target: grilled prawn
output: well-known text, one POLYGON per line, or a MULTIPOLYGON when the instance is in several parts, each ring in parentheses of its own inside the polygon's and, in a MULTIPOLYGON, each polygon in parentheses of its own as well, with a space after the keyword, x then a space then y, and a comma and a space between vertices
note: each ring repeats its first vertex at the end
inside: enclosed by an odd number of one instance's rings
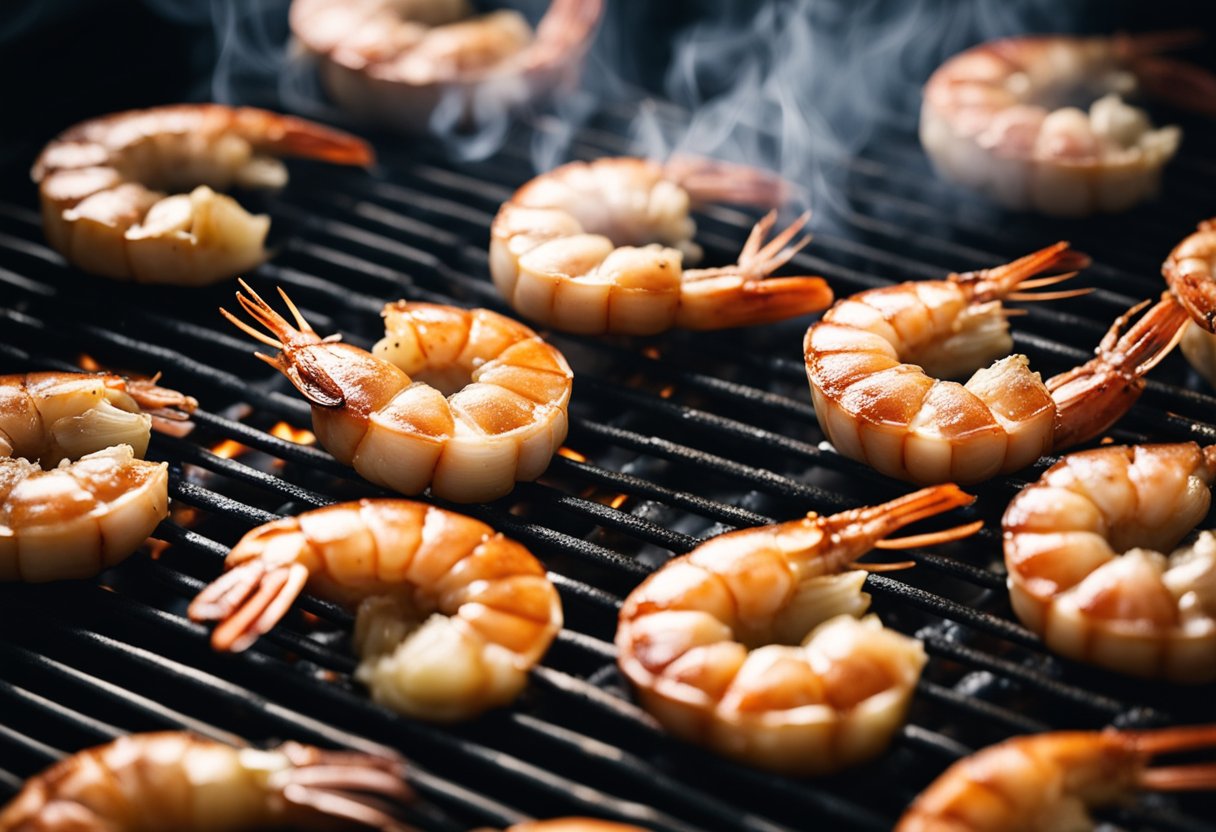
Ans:
POLYGON ((226 573, 202 591, 188 608, 193 621, 219 620, 211 641, 218 650, 244 650, 276 624, 302 589, 357 608, 354 643, 362 659, 355 676, 369 687, 375 700, 406 714, 439 721, 459 720, 511 702, 523 689, 529 669, 540 659, 563 623, 559 599, 541 564, 524 548, 484 524, 460 514, 407 500, 364 500, 332 506, 265 524, 248 533, 227 555, 226 573))
POLYGON ((882 538, 905 525, 974 501, 953 485, 941 485, 884 504, 823 517, 813 513, 800 520, 724 534, 669 562, 631 593, 622 607, 616 638, 619 665, 647 709, 672 733, 762 768, 798 775, 822 774, 855 764, 880 754, 902 722, 926 657, 920 642, 884 628, 875 615, 863 616, 870 597, 861 591, 868 567, 855 561, 872 548, 899 548, 958 539, 977 530, 980 524, 894 541, 882 538))
POLYGON ((1216 77, 1197 67, 1160 57, 1158 53, 1195 41, 1193 33, 1162 33, 1146 35, 1084 38, 1054 35, 1011 38, 981 44, 946 61, 925 85, 920 127, 921 142, 940 175, 977 189, 1008 207, 1064 217, 1123 211, 1158 192, 1162 167, 1174 156, 1182 136, 1178 126, 1154 129, 1145 111, 1126 105, 1122 97, 1141 89, 1188 109, 1216 114, 1216 77), (1077 93, 1092 101, 1088 111, 1066 105, 1077 93))
POLYGON ((1163 264, 1162 272, 1170 289, 1191 315, 1195 325, 1187 328, 1179 347, 1193 367, 1216 387, 1216 217, 1200 223, 1197 229, 1174 248, 1163 264))
POLYGON ((487 501, 509 493, 516 482, 539 477, 566 436, 572 374, 563 356, 524 325, 492 312, 406 302, 391 303, 385 307, 386 335, 370 352, 318 336, 283 293, 298 327, 293 327, 241 281, 248 296, 236 294, 241 305, 273 338, 221 310, 232 323, 254 338, 281 351, 275 359, 257 355, 290 379, 312 406, 314 431, 322 445, 339 460, 352 466, 368 480, 406 494, 417 494, 429 485, 436 496, 461 502, 487 501))
POLYGON ((106 374, 45 372, 0 377, 0 581, 43 581, 89 577, 123 560, 145 540, 168 511, 168 464, 139 460, 147 448, 153 417, 179 418, 196 406, 194 399, 148 382, 106 374))
POLYGON ((809 241, 809 236, 789 246, 808 218, 804 216, 764 244, 776 218, 772 213, 755 226, 736 264, 719 268, 685 269, 682 261, 698 259, 701 250, 693 241, 695 225, 689 214, 691 202, 715 199, 772 204, 779 194, 772 180, 752 170, 713 163, 662 166, 636 158, 610 158, 564 165, 526 183, 501 207, 491 226, 490 269, 496 287, 520 314, 542 324, 572 333, 653 335, 673 327, 703 330, 766 323, 820 310, 832 301, 831 291, 821 277, 768 277, 809 241))
POLYGON ((1060 243, 998 268, 949 276, 941 281, 916 281, 865 291, 839 302, 808 330, 804 342, 806 368, 817 418, 822 429, 839 452, 896 478, 925 483, 951 481, 974 483, 1025 467, 1046 452, 1071 446, 1100 434, 1130 408, 1144 387, 1142 376, 1164 358, 1182 336, 1188 320, 1185 311, 1171 298, 1164 298, 1129 329, 1128 323, 1148 302, 1118 318, 1098 347, 1096 359, 1043 382, 1022 355, 1014 355, 1002 299, 1040 300, 1074 294, 1069 292, 1024 294, 1025 290, 1055 283, 1072 275, 1036 278, 1041 273, 1082 268, 1089 259, 1060 243), (966 383, 942 380, 974 372, 966 383))
POLYGON ((522 14, 505 8, 475 16, 469 0, 429 0, 403 3, 398 0, 294 0, 288 16, 292 31, 305 50, 320 59, 320 76, 330 96, 350 113, 410 133, 450 129, 466 121, 478 125, 504 117, 509 110, 560 85, 576 83, 581 61, 602 11, 602 0, 553 0, 534 35, 522 14))
POLYGON ((1191 683, 1216 681, 1216 535, 1205 531, 1196 542, 1165 556, 1205 517, 1211 504, 1211 486, 1216 477, 1216 447, 1184 443, 1127 447, 1109 446, 1068 455, 1015 497, 1004 514, 1004 548, 1012 606, 1020 619, 1056 653, 1125 673, 1191 683))
POLYGON ((273 828, 333 829, 335 823, 395 832, 412 832, 384 811, 383 800, 403 803, 413 796, 404 781, 404 766, 399 760, 362 754, 325 751, 292 742, 271 750, 239 749, 181 731, 130 735, 68 757, 27 781, 20 793, 0 813, 0 832, 81 832, 88 829, 109 832, 219 832, 273 828))
POLYGON ((1191 790, 1216 788, 1216 771, 1211 764, 1151 768, 1150 761, 1159 754, 1216 747, 1216 724, 1149 731, 1056 732, 1015 738, 985 749, 955 763, 915 800, 896 826, 896 832, 1009 832, 1038 831, 1085 832, 1099 828, 1089 810, 1124 803, 1134 790, 1191 790))
POLYGON ((182 104, 111 114, 78 124, 57 137, 42 151, 31 173, 40 190, 44 230, 51 245, 70 261, 89 273, 138 282, 201 285, 228 278, 263 263, 267 255, 263 244, 271 221, 266 216, 249 214, 229 196, 215 192, 236 185, 246 187, 281 187, 287 180, 286 170, 274 155, 296 155, 340 164, 367 165, 373 160, 370 147, 356 137, 304 120, 257 109, 208 104, 182 104))

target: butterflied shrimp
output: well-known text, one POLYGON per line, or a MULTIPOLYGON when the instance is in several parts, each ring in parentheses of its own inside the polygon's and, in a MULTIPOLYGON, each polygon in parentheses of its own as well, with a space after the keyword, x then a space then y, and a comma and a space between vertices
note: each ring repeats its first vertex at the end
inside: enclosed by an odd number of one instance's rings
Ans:
POLYGON ((399 759, 356 753, 327 751, 291 742, 270 750, 237 748, 181 731, 130 735, 70 756, 27 781, 16 797, 0 811, 0 832, 78 832, 83 829, 116 832, 218 832, 272 828, 333 829, 338 825, 396 832, 412 832, 410 828, 386 812, 385 800, 399 806, 413 797, 404 780, 405 768, 399 759))
POLYGON ((1013 499, 1004 516, 1005 555, 1012 606, 1025 625, 1040 635, 1050 649, 1067 657, 1125 673, 1191 683, 1216 681, 1216 535, 1206 531, 1192 544, 1168 553, 1207 515, 1211 502, 1210 488, 1216 476, 1216 447, 1184 443, 1127 447, 1105 447, 1068 455, 1013 499))
POLYGON ((420 503, 402 500, 363 500, 328 507, 269 523, 252 530, 227 555, 226 573, 201 592, 188 609, 192 620, 220 620, 211 640, 217 650, 243 650, 275 625, 305 586, 314 594, 357 608, 354 643, 361 660, 355 677, 368 686, 375 701, 412 716, 441 721, 462 719, 510 702, 523 690, 529 669, 539 660, 562 625, 561 603, 541 564, 527 549, 472 518, 420 503))
POLYGON ((1154 128, 1146 113, 1123 102, 1123 97, 1142 90, 1188 109, 1216 112, 1216 77, 1197 67, 1158 56, 1160 52, 1195 41, 1192 33, 1161 33, 1148 35, 1085 38, 1053 35, 1010 38, 981 44, 946 61, 925 85, 920 127, 921 141, 939 174, 985 193, 1007 207, 1058 216, 1083 216, 1096 212, 1121 212, 1158 192, 1162 167, 1174 156, 1182 136, 1179 127, 1154 128), (1093 102, 1086 111, 1070 104, 1078 98, 1093 102))
POLYGON ((215 191, 233 187, 279 187, 287 182, 286 169, 275 155, 296 155, 340 164, 367 165, 373 160, 370 148, 356 137, 304 120, 257 109, 208 104, 182 104, 110 114, 81 123, 62 133, 43 150, 32 170, 32 179, 39 185, 44 229, 50 244, 72 263, 91 273, 122 280, 187 285, 206 285, 256 267, 267 258, 264 242, 270 223, 268 216, 248 214, 233 198, 215 191))
POLYGON ((760 767, 797 775, 825 774, 881 754, 901 725, 926 657, 920 642, 884 628, 875 615, 864 616, 871 598, 861 590, 868 566, 854 562, 872 548, 899 548, 957 539, 978 530, 979 524, 886 542, 883 537, 910 523, 973 502, 953 484, 926 489, 876 507, 852 510, 825 517, 812 513, 799 520, 724 534, 669 562, 631 593, 622 607, 616 638, 619 667, 634 686, 643 705, 673 734, 760 767))
POLYGON ((1141 731, 1070 731, 1017 737, 982 750, 953 764, 913 802, 896 827, 896 832, 1021 832, 1025 830, 1083 832, 1099 828, 1090 810, 1127 803, 1135 790, 1192 790, 1216 788, 1216 769, 1210 764, 1150 768, 1151 760, 1159 754, 1216 747, 1216 725, 1141 731))
POLYGON ((772 203, 778 189, 760 172, 712 163, 663 166, 637 158, 608 158, 564 165, 525 184, 500 209, 491 226, 490 268, 496 287, 521 315, 548 326, 574 333, 650 335, 674 327, 701 330, 765 323, 817 311, 831 303, 832 293, 821 277, 768 277, 809 241, 809 236, 793 242, 807 220, 805 215, 765 243, 776 218, 772 213, 755 226, 736 264, 717 268, 685 269, 683 260, 700 258, 700 249, 693 241, 696 226, 688 213, 693 202, 715 199, 772 203))
POLYGON ((1144 387, 1142 376, 1167 355, 1185 330, 1186 312, 1170 297, 1162 300, 1128 329, 1129 320, 1147 304, 1138 305, 1115 322, 1090 362, 1043 382, 1022 355, 1010 355, 1013 344, 1002 299, 1039 300, 1075 294, 1067 291, 1026 294, 1025 290, 1057 282, 1071 275, 1034 278, 1041 273, 1082 268, 1089 259, 1059 243, 1006 265, 936 281, 911 282, 865 291, 839 302, 807 331, 804 344, 807 372, 818 423, 837 450, 890 476, 922 483, 950 481, 973 483, 1023 468, 1050 450, 1071 446, 1100 434, 1130 408, 1144 387), (974 372, 966 383, 942 380, 974 372))
POLYGON ((284 294, 298 326, 293 328, 242 281, 248 296, 236 294, 243 308, 274 337, 266 336, 222 310, 229 320, 258 340, 281 350, 276 358, 258 356, 285 374, 312 405, 314 431, 323 447, 371 481, 406 494, 417 494, 429 485, 436 496, 461 502, 487 501, 510 493, 516 482, 539 477, 566 436, 572 373, 563 356, 526 326, 490 311, 401 302, 385 307, 386 335, 371 352, 317 336, 284 294))
POLYGON ((1216 218, 1199 223, 1197 231, 1188 236, 1172 251, 1163 264, 1162 272, 1171 290, 1192 316, 1195 326, 1189 327, 1183 337, 1180 347, 1190 363, 1211 384, 1216 386, 1216 218))
POLYGON ((411 133, 449 131, 465 125, 484 126, 506 118, 508 111, 559 86, 576 84, 583 57, 602 12, 603 0, 552 0, 535 34, 522 14, 505 8, 477 16, 468 0, 357 0, 293 0, 289 17, 292 32, 306 51, 320 60, 320 77, 330 96, 349 113, 411 133))
POLYGON ((143 410, 163 416, 183 415, 197 405, 194 399, 145 381, 126 380, 116 375, 52 372, 0 376, 0 581, 42 581, 90 577, 128 557, 168 513, 168 465, 140 460, 147 447, 153 416, 143 410))

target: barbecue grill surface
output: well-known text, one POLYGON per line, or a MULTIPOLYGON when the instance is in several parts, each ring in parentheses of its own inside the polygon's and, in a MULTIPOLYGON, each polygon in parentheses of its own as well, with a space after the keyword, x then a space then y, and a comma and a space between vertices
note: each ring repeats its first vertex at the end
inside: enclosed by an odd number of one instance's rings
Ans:
MULTIPOLYGON (((1211 722, 1211 690, 1129 680, 1053 657, 1011 616, 1002 574, 998 518, 1013 494, 1046 466, 984 484, 972 514, 988 524, 974 540, 913 554, 917 568, 867 580, 884 623, 923 639, 930 658, 907 725, 879 762, 835 776, 802 782, 752 770, 667 738, 632 701, 616 671, 611 643, 620 599, 658 564, 727 529, 885 500, 909 491, 824 447, 810 404, 799 347, 807 319, 727 334, 674 333, 651 339, 582 338, 549 333, 576 371, 568 449, 542 479, 491 505, 462 508, 528 545, 545 562, 562 595, 568 623, 516 706, 452 728, 417 723, 376 706, 351 679, 350 616, 330 604, 310 598, 248 653, 213 654, 206 629, 184 619, 186 602, 219 571, 228 546, 258 523, 340 500, 383 493, 319 450, 270 435, 277 422, 307 428, 309 410, 285 380, 251 357, 254 344, 224 323, 214 309, 232 302, 233 283, 197 290, 124 285, 82 275, 46 246, 26 170, 37 148, 16 133, 0 158, 0 372, 76 368, 85 355, 108 367, 164 376, 164 384, 195 394, 202 404, 189 438, 155 437, 148 456, 169 461, 174 513, 156 534, 170 545, 155 559, 141 553, 93 581, 0 589, 0 802, 24 780, 62 755, 131 731, 186 728, 222 738, 289 739, 360 749, 389 744, 409 757, 420 796, 412 821, 426 828, 453 830, 563 814, 600 815, 658 829, 886 829, 918 791, 959 756, 1012 735, 1048 729, 1211 722), (215 453, 227 441, 246 448, 232 459, 215 453)), ((1121 216, 1069 223, 1005 214, 932 176, 906 113, 892 113, 861 152, 833 163, 842 197, 818 208, 816 240, 793 263, 828 278, 840 298, 870 286, 998 264, 1065 237, 1096 260, 1074 283, 1097 288, 1083 299, 1033 305, 1014 325, 1016 345, 1045 376, 1083 362, 1117 313, 1160 292, 1159 261, 1214 206, 1216 128, 1190 119, 1181 155, 1166 171, 1164 199, 1121 216)), ((278 255, 249 277, 258 292, 284 286, 316 329, 367 347, 379 336, 381 304, 399 298, 486 307, 510 314, 487 278, 488 227, 499 204, 528 177, 530 132, 522 128, 488 161, 453 165, 430 146, 380 138, 375 173, 293 162, 291 185, 268 201, 278 255)), ((1109 435, 1115 442, 1216 440, 1215 396, 1175 354, 1154 372, 1142 401, 1109 435)), ((1152 797, 1109 817, 1128 827, 1211 831, 1216 802, 1193 797, 1152 797)), ((708 262, 732 261, 755 217, 723 206, 697 217, 708 262)), ((582 159, 622 153, 631 112, 609 109, 578 134, 571 154, 582 159)), ((40 135, 41 141, 73 119, 64 117, 40 135)))

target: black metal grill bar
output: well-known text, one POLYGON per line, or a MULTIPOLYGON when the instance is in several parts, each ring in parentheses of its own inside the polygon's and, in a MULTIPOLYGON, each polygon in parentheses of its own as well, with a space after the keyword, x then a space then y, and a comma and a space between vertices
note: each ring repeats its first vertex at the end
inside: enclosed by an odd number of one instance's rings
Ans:
POLYGON ((1088 689, 1060 682, 1021 664, 1003 659, 939 636, 931 631, 920 635, 928 653, 964 662, 993 672, 1007 678, 1019 680, 1045 693, 1087 708, 1103 712, 1112 717, 1132 710, 1128 704, 1088 689))
MULTIPOLYGON (((589 462, 558 459, 549 471, 561 483, 521 486, 516 495, 527 502, 561 509, 564 516, 678 553, 701 539, 691 526, 667 527, 664 513, 676 508, 732 526, 768 521, 767 495, 794 501, 811 501, 808 489, 823 491, 824 505, 853 506, 851 498, 789 476, 789 468, 805 465, 842 476, 862 474, 859 489, 886 482, 827 449, 804 441, 798 451, 747 435, 788 436, 780 420, 809 423, 814 412, 806 402, 751 384, 753 373, 732 380, 704 374, 702 354, 719 354, 725 367, 752 367, 759 376, 804 384, 801 362, 772 356, 734 356, 720 344, 673 337, 664 341, 661 360, 598 340, 560 337, 624 374, 637 372, 648 382, 671 381, 675 400, 644 394, 598 372, 578 371, 579 397, 570 425, 576 448, 588 441, 652 458, 673 474, 716 477, 753 486, 761 501, 745 508, 688 493, 679 488, 589 462), (651 501, 663 511, 653 515, 648 504, 638 504, 636 513, 611 508, 586 495, 575 498, 563 491, 571 481, 651 501), (754 428, 723 414, 721 424, 695 400, 701 396, 761 419, 754 428), (635 395, 630 407, 639 417, 604 422, 601 403, 620 400, 621 392, 635 395), (689 426, 710 447, 736 459, 703 451, 687 443, 682 427, 689 426), (664 424, 663 436, 648 436, 638 421, 664 424)), ((308 233, 308 241, 293 235, 281 248, 276 262, 259 269, 259 276, 325 300, 323 307, 362 314, 378 313, 381 302, 358 287, 374 286, 437 302, 477 303, 504 310, 501 299, 485 278, 484 230, 497 205, 518 182, 520 166, 497 163, 469 166, 471 175, 446 171, 443 162, 419 163, 413 148, 383 154, 399 185, 352 176, 343 180, 309 169, 298 179, 320 183, 315 195, 291 194, 295 202, 273 212, 308 233), (340 289, 317 275, 339 270, 349 277, 352 286, 340 289)), ((654 792, 681 817, 691 808, 687 794, 670 795, 693 770, 645 763, 651 747, 662 742, 663 755, 690 762, 712 780, 729 778, 760 800, 788 796, 788 803, 865 828, 888 828, 888 819, 859 805, 857 796, 775 778, 683 748, 666 740, 646 714, 596 682, 612 675, 613 647, 594 635, 567 628, 544 665, 533 672, 536 692, 557 708, 503 712, 498 721, 557 759, 585 758, 586 764, 617 772, 629 794, 654 792), (575 705, 597 716, 591 737, 563 718, 575 705), (591 658, 603 665, 589 679, 557 667, 591 658), (621 741, 627 736, 647 749, 646 754, 621 741), (629 726, 618 738, 611 726, 629 726)), ((979 599, 960 588, 965 601, 882 576, 870 576, 869 589, 901 603, 964 624, 955 632, 947 625, 924 628, 922 637, 933 659, 917 697, 1004 731, 1040 731, 1049 723, 971 694, 970 687, 949 687, 957 673, 993 677, 1022 695, 1044 694, 1035 704, 1079 705, 1105 720, 1162 719, 1167 715, 1131 706, 1101 692, 1102 675, 1062 666, 1079 685, 1054 678, 1059 662, 1044 656, 1036 638, 1004 617, 1002 576, 983 568, 928 554, 938 569, 979 589, 979 599), (984 633, 1016 646, 1012 653, 972 645, 984 633), (1024 647, 1034 654, 1029 661, 1016 661, 1024 647)), ((891 140, 864 157, 843 162, 868 182, 907 182, 912 191, 895 184, 893 200, 882 200, 879 184, 850 191, 879 208, 875 217, 835 203, 827 208, 844 221, 844 233, 820 233, 816 249, 843 262, 833 265, 812 255, 798 257, 798 265, 814 267, 831 277, 840 293, 886 283, 885 272, 938 277, 946 271, 929 260, 961 258, 950 267, 970 266, 973 260, 998 262, 1007 258, 984 249, 1017 245, 1014 239, 987 234, 934 207, 934 198, 952 199, 949 189, 927 174, 923 159, 891 140), (930 229, 959 228, 964 235, 921 232, 927 222, 930 229), (895 217, 916 217, 908 228, 895 217)), ((154 365, 162 363, 146 339, 105 339, 91 328, 68 330, 58 322, 52 306, 67 305, 72 317, 91 322, 89 311, 57 289, 0 267, 0 283, 14 286, 33 304, 0 317, 33 345, 49 334, 58 353, 71 344, 97 345, 154 365)), ((1036 308, 1018 331, 1018 345, 1063 366, 1089 357, 1071 345, 1105 328, 1101 310, 1119 311, 1127 297, 1106 289, 1093 295, 1084 315, 1075 314, 1076 304, 1036 308)), ((1178 408, 1180 415, 1139 404, 1114 437, 1138 439, 1137 426, 1173 436, 1212 438, 1216 428, 1185 418, 1192 412, 1206 419, 1216 399, 1155 380, 1143 400, 1160 408, 1178 408)), ((313 506, 329 499, 322 493, 211 454, 187 441, 157 439, 156 447, 173 460, 198 466, 203 484, 213 475, 239 482, 262 495, 313 506)), ((380 493, 318 450, 276 439, 250 425, 206 412, 195 421, 203 429, 337 478, 360 493, 380 493)), ((566 557, 574 547, 589 546, 577 559, 603 566, 596 555, 614 552, 492 507, 470 507, 502 530, 566 557)), ((137 310, 138 332, 205 344, 206 355, 248 353, 249 345, 217 327, 158 319, 137 310)), ((38 217, 27 209, 0 204, 0 214, 26 227, 18 237, 0 232, 0 250, 7 245, 36 274, 58 278, 65 273, 56 254, 24 237, 32 234, 38 217)), ((303 403, 240 379, 207 377, 183 371, 203 385, 248 401, 297 425, 309 414, 303 403)), ((257 517, 278 515, 237 500, 225 502, 207 486, 183 481, 174 470, 174 494, 192 499, 212 519, 248 525, 257 517)), ((953 759, 969 747, 925 724, 911 724, 903 730, 894 756, 911 755, 921 762, 953 759)), ((348 674, 351 658, 300 633, 292 616, 266 640, 266 650, 279 648, 348 674)), ((599 633, 611 630, 617 597, 553 572, 564 598, 594 599, 577 625, 599 633)), ((95 592, 97 609, 122 609, 135 621, 173 623, 197 644, 205 634, 177 616, 133 600, 120 588, 118 594, 95 592)), ((746 214, 726 208, 706 211, 701 240, 720 252, 733 249, 752 220, 746 214)), ((167 586, 179 597, 192 595, 200 581, 160 563, 143 562, 124 567, 123 577, 151 580, 147 587, 167 586)), ((387 717, 363 698, 307 678, 305 698, 356 710, 365 724, 387 717)), ((174 544, 216 561, 227 551, 220 543, 170 522, 157 533, 174 544)), ((269 688, 273 674, 291 670, 291 666, 257 650, 233 661, 258 679, 255 688, 269 688)), ((471 764, 496 772, 497 780, 559 797, 552 781, 542 785, 517 769, 504 777, 486 757, 471 764)), ((576 148, 580 155, 597 156, 611 143, 621 153, 623 141, 593 126, 576 148)), ((349 628, 350 613, 312 598, 299 605, 349 628)), ((1143 273, 1098 263, 1091 272, 1148 285, 1143 273)), ((1010 494, 1022 481, 1005 477, 983 488, 984 498, 1010 494)), ((1210 828, 1201 822, 1154 812, 1151 820, 1187 828, 1210 828)), ((748 808, 728 806, 729 825, 746 826, 748 808)), ((626 582, 648 570, 611 567, 626 582)), ((526 159, 517 143, 507 149, 508 158, 526 159)), ((191 345, 176 355, 188 358, 200 354, 191 345)), ((15 695, 24 707, 36 707, 37 700, 15 695)), ((316 315, 318 327, 334 322, 328 315, 316 315)), ((437 728, 428 734, 437 742, 446 735, 437 728)), ((22 352, 0 344, 0 355, 22 352)), ((464 759, 467 749, 444 753, 464 759)), ((437 789, 453 786, 441 777, 437 789)), ((502 818, 514 811, 502 806, 502 818)), ((403 721, 388 715, 393 726, 403 721)))
MULTIPOLYGON (((56 637, 81 644, 112 661, 130 663, 154 675, 169 676, 188 684, 199 693, 221 698, 243 710, 251 710, 296 737, 304 735, 307 740, 374 754, 393 753, 388 747, 313 719, 250 694, 240 687, 142 649, 105 636, 47 621, 48 630, 56 637)), ((517 812, 411 764, 408 778, 419 791, 472 809, 483 817, 506 823, 516 822, 523 817, 517 812)), ((188 717, 166 723, 165 727, 185 728, 236 746, 247 744, 238 736, 188 717)), ((49 763, 67 754, 0 724, 4 738, 38 751, 49 763)), ((19 647, 11 649, 17 662, 40 669, 46 660, 37 652, 19 647)), ((83 678, 88 690, 96 681, 110 699, 116 686, 95 677, 74 674, 67 680, 69 685, 83 678)), ((423 805, 410 809, 415 818, 434 820, 434 815, 423 805)), ((101 740, 129 732, 114 726, 107 726, 101 740)), ((74 720, 85 731, 90 718, 77 714, 74 720)), ((74 712, 65 709, 61 712, 66 716, 74 712)), ((118 698, 125 692, 118 688, 118 698)))
MULTIPOLYGON (((629 722, 631 728, 642 728, 647 734, 658 735, 662 734, 650 717, 626 701, 618 699, 579 679, 552 668, 539 667, 534 670, 534 675, 546 682, 554 689, 575 697, 584 704, 589 703, 602 710, 606 708, 609 716, 629 722)), ((313 645, 306 652, 326 666, 349 673, 351 660, 320 645, 313 645)), ((192 597, 202 584, 197 580, 178 574, 171 579, 171 587, 185 597, 192 597)), ((835 805, 816 788, 797 784, 798 793, 810 806, 822 802, 829 805, 835 805)), ((293 649, 308 640, 294 634, 283 634, 281 626, 266 636, 293 649)), ((535 729, 541 729, 563 735, 569 740, 575 734, 535 718, 527 718, 522 721, 535 729)), ((628 765, 634 767, 641 766, 646 770, 630 772, 631 777, 662 777, 661 773, 647 767, 646 763, 630 756, 628 765)), ((606 744, 599 743, 594 746, 600 749, 599 756, 614 760, 620 756, 618 752, 608 753, 606 744)), ((724 765, 730 767, 730 775, 737 774, 736 767, 728 761, 701 761, 702 766, 724 765)), ((573 744, 579 753, 585 753, 590 738, 583 737, 573 744)), ((155 571, 155 579, 162 580, 173 571, 158 567, 155 571)), ((932 732, 923 731, 916 736, 931 736, 932 732)), ((706 801, 705 796, 695 795, 695 800, 706 801)), ((749 821, 744 828, 752 828, 753 821, 749 821)), ((521 715, 512 715, 511 719, 519 720, 521 715)))
MULTIPOLYGON (((519 758, 424 723, 393 716, 389 721, 394 733, 431 747, 442 747, 472 764, 493 770, 498 777, 522 778, 530 786, 539 786, 559 800, 581 803, 585 810, 663 830, 688 830, 695 829, 659 811, 600 791, 539 768, 519 758)), ((324 738, 328 742, 374 753, 383 753, 385 747, 333 727, 331 722, 321 722, 256 695, 241 686, 114 638, 74 629, 68 635, 93 644, 102 652, 121 655, 152 672, 169 674, 211 694, 220 696, 246 708, 257 708, 269 717, 324 738)), ((268 682, 290 677, 294 688, 314 698, 363 715, 378 715, 380 708, 363 697, 305 674, 291 673, 290 667, 269 655, 252 650, 230 659, 268 682)), ((95 601, 136 622, 156 625, 156 629, 175 631, 177 638, 199 642, 206 639, 206 629, 122 595, 101 592, 95 601)))

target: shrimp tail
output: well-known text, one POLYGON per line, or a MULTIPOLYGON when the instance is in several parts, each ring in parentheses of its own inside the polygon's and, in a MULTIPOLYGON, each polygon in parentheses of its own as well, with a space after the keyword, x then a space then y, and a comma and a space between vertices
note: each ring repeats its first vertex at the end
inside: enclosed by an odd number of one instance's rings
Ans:
POLYGON ((686 329, 714 329, 768 323, 826 308, 833 300, 832 290, 822 278, 810 276, 767 277, 774 271, 789 262, 812 239, 809 233, 794 241, 811 216, 807 211, 765 244, 764 240, 774 227, 777 215, 775 209, 756 223, 742 249, 737 264, 726 267, 685 271, 676 323, 686 329))
POLYGON ((1141 84, 1150 95, 1183 110, 1210 116, 1216 115, 1216 75, 1201 67, 1176 59, 1161 57, 1149 57, 1136 60, 1133 64, 1134 71, 1141 84))
POLYGON ((405 781, 406 772, 404 762, 396 756, 383 756, 355 753, 326 751, 293 743, 287 743, 277 749, 288 757, 294 766, 276 775, 281 781, 283 798, 291 805, 329 817, 388 832, 416 832, 413 827, 404 824, 373 802, 372 798, 384 798, 396 805, 405 803, 414 799, 414 793, 405 781))
POLYGON ((1018 291, 1059 283, 1072 277, 1091 262, 1087 255, 1071 249, 1067 241, 1061 241, 1002 266, 971 272, 949 275, 948 279, 957 284, 968 294, 973 303, 983 303, 1010 297, 1017 293, 1017 300, 1046 300, 1075 294, 1049 293, 1037 296, 1018 291), (1046 278, 1034 279, 1040 275, 1050 275, 1046 278))
POLYGON ((1124 332, 1130 320, 1151 302, 1145 301, 1131 308, 1116 320, 1096 350, 1097 356, 1086 364, 1049 379, 1045 385, 1058 406, 1052 447, 1059 449, 1086 441, 1105 431, 1135 403, 1144 387, 1143 376, 1165 358, 1182 337, 1189 319, 1187 311, 1168 291, 1142 318, 1124 332))
POLYGON ((973 504, 975 497, 964 492, 956 484, 949 483, 926 488, 880 505, 847 511, 824 518, 824 528, 828 533, 839 536, 843 543, 842 550, 857 551, 858 555, 873 548, 904 548, 929 542, 943 542, 956 539, 979 529, 974 523, 951 530, 908 538, 912 542, 904 543, 887 541, 884 546, 882 539, 897 530, 916 521, 937 515, 954 508, 973 504))
POLYGON ((307 567, 298 563, 269 568, 260 560, 252 560, 234 567, 201 591, 188 607, 188 616, 195 621, 217 620, 221 622, 212 635, 212 645, 216 650, 240 652, 252 645, 258 637, 275 626, 302 590, 310 575, 307 567))
POLYGON ((194 427, 188 415, 198 408, 198 402, 195 398, 171 389, 158 386, 159 374, 151 379, 141 379, 127 380, 125 386, 126 391, 145 413, 152 417, 152 425, 158 432, 177 437, 187 436, 194 427))
MULTIPOLYGON (((1137 753, 1150 757, 1162 754, 1216 747, 1216 723, 1207 725, 1178 727, 1155 730, 1125 733, 1119 736, 1119 741, 1133 749, 1137 753)), ((1141 788, 1160 791, 1203 790, 1216 789, 1216 763, 1146 768, 1139 774, 1138 783, 1141 788)))
POLYGON ((603 0, 553 0, 537 27, 535 38, 522 59, 525 64, 532 67, 555 67, 568 60, 573 50, 584 50, 603 12, 603 0))
POLYGON ((302 119, 249 108, 241 108, 236 113, 237 122, 242 132, 259 145, 273 149, 280 154, 318 160, 334 164, 369 167, 375 162, 374 152, 368 143, 351 134, 302 119))
POLYGON ((688 193, 694 205, 716 202, 764 207, 773 207, 783 204, 796 194, 796 186, 774 173, 753 166, 728 162, 690 154, 676 154, 663 165, 664 178, 674 181, 688 193))
POLYGON ((220 311, 225 318, 255 340, 279 350, 279 354, 272 358, 260 353, 254 353, 258 358, 283 373, 302 394, 313 404, 320 407, 341 407, 345 401, 345 395, 340 385, 320 366, 311 350, 307 349, 326 340, 319 337, 283 290, 279 291, 297 323, 295 327, 265 302, 242 278, 239 285, 249 294, 236 293, 237 300, 246 313, 274 336, 273 338, 242 321, 222 307, 220 311))
MULTIPOLYGON (((1198 269, 1183 271, 1179 264, 1180 258, 1173 254, 1163 263, 1162 273, 1167 283, 1179 301, 1186 309, 1195 323, 1208 332, 1216 333, 1216 286, 1210 270, 1198 269)), ((1216 231, 1216 217, 1199 223, 1198 233, 1216 231)), ((1188 257, 1184 260, 1194 260, 1188 257)))

